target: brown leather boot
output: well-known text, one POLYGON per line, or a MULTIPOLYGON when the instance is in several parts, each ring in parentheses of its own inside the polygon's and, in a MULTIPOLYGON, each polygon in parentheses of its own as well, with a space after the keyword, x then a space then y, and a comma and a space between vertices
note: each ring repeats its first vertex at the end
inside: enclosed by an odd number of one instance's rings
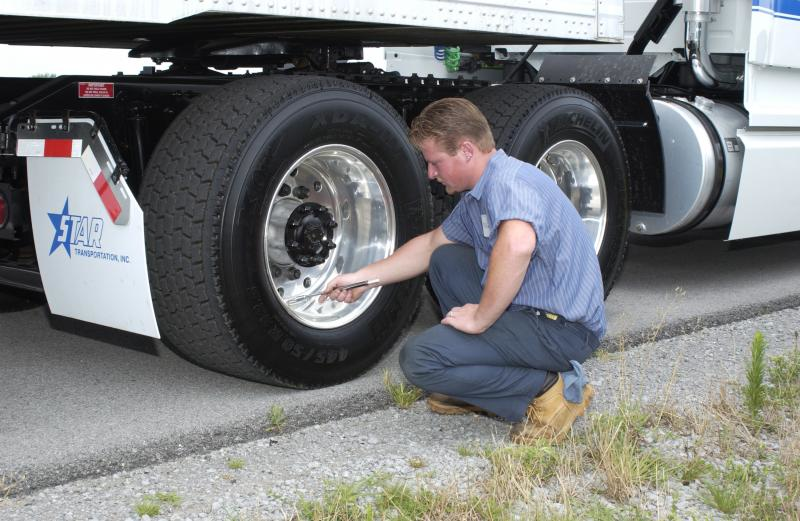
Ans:
POLYGON ((513 425, 509 435, 512 442, 520 444, 533 444, 536 439, 543 438, 555 441, 559 441, 565 437, 577 417, 583 415, 588 407, 594 395, 594 389, 588 383, 584 386, 582 403, 576 404, 567 401, 563 394, 564 386, 563 379, 559 373, 557 382, 546 392, 533 400, 527 409, 526 416, 523 420, 513 425))
POLYGON ((440 414, 445 414, 449 415, 474 413, 494 416, 493 414, 479 407, 457 399, 440 393, 431 393, 427 400, 428 405, 431 411, 440 414))

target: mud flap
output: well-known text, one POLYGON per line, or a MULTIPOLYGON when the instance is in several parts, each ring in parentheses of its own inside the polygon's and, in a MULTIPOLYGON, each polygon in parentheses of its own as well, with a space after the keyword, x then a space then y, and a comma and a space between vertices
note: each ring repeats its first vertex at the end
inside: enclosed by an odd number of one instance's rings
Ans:
POLYGON ((145 254, 143 215, 125 180, 115 172, 118 163, 112 155, 102 134, 91 119, 70 121, 68 130, 48 129, 48 120, 37 121, 35 135, 18 130, 17 155, 27 157, 28 187, 36 253, 43 286, 51 313, 153 337, 160 338, 152 303, 145 254))

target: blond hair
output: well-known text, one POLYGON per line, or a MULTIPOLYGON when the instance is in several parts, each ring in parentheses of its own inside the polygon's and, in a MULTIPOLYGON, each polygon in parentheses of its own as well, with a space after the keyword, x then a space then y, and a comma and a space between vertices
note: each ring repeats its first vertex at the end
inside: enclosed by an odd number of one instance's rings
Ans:
POLYGON ((450 155, 455 155, 461 142, 465 139, 473 141, 481 151, 487 153, 495 148, 495 144, 489 124, 485 117, 473 103, 463 98, 443 98, 430 104, 412 121, 409 133, 409 139, 418 149, 425 140, 432 139, 450 155))

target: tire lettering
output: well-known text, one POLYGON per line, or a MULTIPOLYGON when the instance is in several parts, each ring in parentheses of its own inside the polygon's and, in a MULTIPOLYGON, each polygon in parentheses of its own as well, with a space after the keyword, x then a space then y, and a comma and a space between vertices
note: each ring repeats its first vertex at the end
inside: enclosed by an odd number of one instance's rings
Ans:
POLYGON ((588 118, 585 114, 571 113, 569 116, 569 120, 572 126, 582 127, 598 138, 600 142, 604 147, 607 145, 611 138, 608 132, 600 126, 595 118, 588 118))
POLYGON ((326 119, 324 114, 319 114, 315 115, 314 120, 311 126, 311 129, 314 130, 327 125, 328 123, 326 119))
POLYGON ((363 115, 356 114, 352 121, 351 120, 351 125, 354 125, 366 130, 369 130, 370 127, 369 122, 363 115))

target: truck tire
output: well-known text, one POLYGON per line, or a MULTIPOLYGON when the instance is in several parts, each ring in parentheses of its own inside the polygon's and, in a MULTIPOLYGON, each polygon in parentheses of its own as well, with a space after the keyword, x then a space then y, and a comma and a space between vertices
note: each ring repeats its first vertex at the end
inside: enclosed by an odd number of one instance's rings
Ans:
POLYGON ((556 181, 578 210, 594 244, 603 277, 606 297, 621 271, 628 243, 627 236, 630 218, 629 189, 629 171, 623 143, 610 115, 593 97, 581 91, 566 87, 523 84, 510 84, 481 89, 466 96, 482 110, 492 128, 497 147, 512 156, 535 165, 556 181))
POLYGON ((348 380, 366 370, 386 353, 412 318, 419 301, 422 278, 367 291, 354 305, 330 302, 318 306, 316 298, 290 302, 290 298, 321 291, 337 273, 350 272, 386 256, 404 242, 428 229, 431 220, 430 197, 421 157, 408 142, 406 124, 382 98, 354 84, 330 77, 257 77, 234 82, 199 97, 173 121, 150 158, 142 189, 151 287, 160 329, 168 344, 187 359, 209 369, 260 382, 299 388, 324 386, 348 380))

